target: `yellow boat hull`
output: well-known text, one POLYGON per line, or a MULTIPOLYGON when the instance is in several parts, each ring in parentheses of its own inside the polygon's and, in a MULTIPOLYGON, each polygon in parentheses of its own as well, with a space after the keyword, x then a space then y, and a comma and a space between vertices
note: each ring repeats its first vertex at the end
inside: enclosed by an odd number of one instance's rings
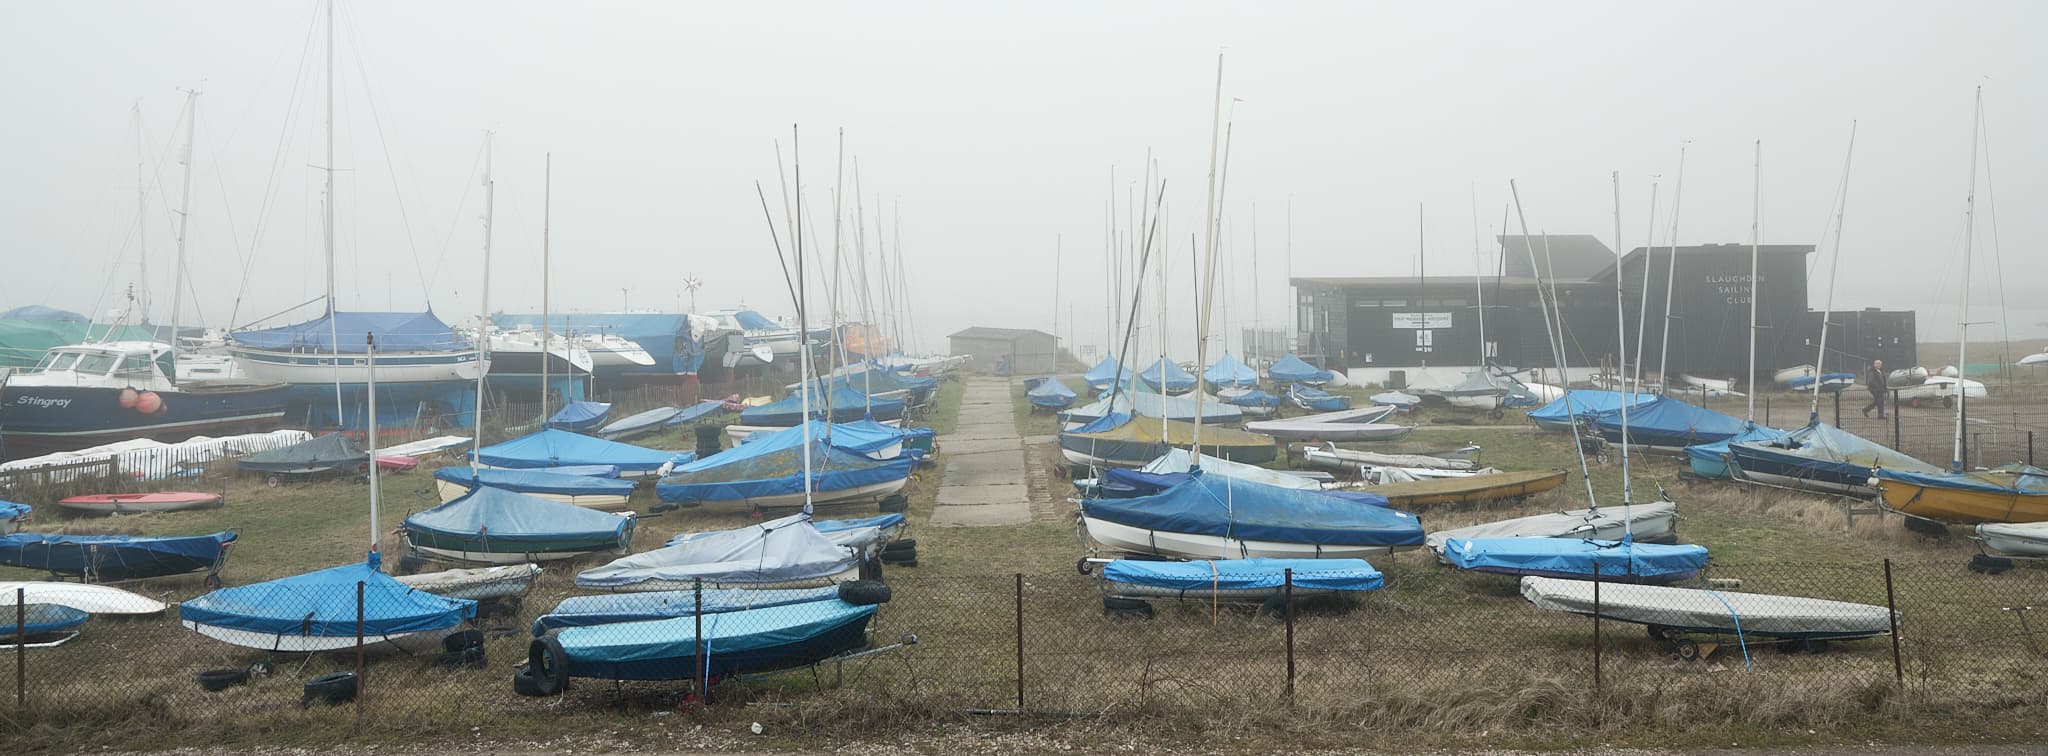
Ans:
POLYGON ((1369 487, 1364 490, 1386 496, 1391 506, 1397 509, 1424 505, 1470 503, 1525 497, 1558 488, 1569 477, 1565 470, 1506 472, 1468 477, 1424 480, 1369 487))
POLYGON ((1896 480, 1879 478, 1880 502, 1889 509, 1903 514, 1942 522, 1960 524, 1991 523, 2024 523, 2048 521, 2048 495, 2035 495, 2007 492, 1993 492, 1918 485, 1896 480))

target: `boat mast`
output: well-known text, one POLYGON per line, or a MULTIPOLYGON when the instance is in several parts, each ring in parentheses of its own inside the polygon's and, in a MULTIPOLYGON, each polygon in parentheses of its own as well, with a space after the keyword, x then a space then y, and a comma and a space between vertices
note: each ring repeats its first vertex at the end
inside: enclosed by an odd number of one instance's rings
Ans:
MULTIPOLYGON (((139 309, 142 314, 141 321, 146 321, 148 316, 148 262, 146 225, 147 213, 147 180, 142 115, 139 99, 133 107, 137 152, 137 222, 138 258, 141 295, 139 309)), ((111 326, 105 339, 111 340, 114 332, 111 326)), ((134 302, 130 302, 130 310, 136 310, 139 306, 134 302)))
MULTIPOLYGON (((485 131, 484 173, 482 183, 484 192, 483 239, 483 261, 480 281, 481 303, 477 344, 480 369, 477 378, 471 462, 471 471, 474 478, 480 464, 480 454, 485 404, 487 366, 489 362, 489 341, 490 313, 488 296, 492 245, 494 198, 494 180, 492 176, 492 145, 494 132, 485 131)), ((546 360, 545 348, 541 359, 546 360)))
MULTIPOLYGON (((1205 276, 1197 321, 1197 371, 1205 370, 1208 362, 1206 357, 1211 325, 1211 307, 1213 299, 1215 254, 1217 229, 1216 210, 1218 195, 1217 141, 1221 112, 1221 90, 1224 56, 1219 52, 1212 110, 1212 135, 1208 183, 1207 218, 1204 229, 1205 239, 1205 261, 1194 273, 1205 276)), ((1198 468, 1201 455, 1201 435, 1203 400, 1207 394, 1198 373, 1194 392, 1196 400, 1190 464, 1192 468, 1198 468)), ((1162 384, 1165 373, 1162 364, 1162 384)))
POLYGON ((1848 185, 1856 131, 1856 122, 1852 121, 1851 135, 1838 191, 1835 236, 1831 252, 1830 275, 1826 301, 1823 312, 1809 420, 1809 425, 1818 422, 1819 397, 1821 384, 1820 376, 1826 375, 1826 358, 1829 319, 1831 315, 1836 281, 1839 270, 1839 256, 1843 226, 1843 218, 1846 212, 1848 185))
POLYGON ((1757 140, 1754 147, 1753 170, 1753 204, 1752 237, 1749 283, 1749 310, 1750 322, 1749 337, 1748 372, 1745 382, 1747 390, 1747 421, 1754 425, 1756 392, 1754 382, 1756 372, 1756 348, 1758 324, 1757 317, 1757 304, 1760 288, 1758 279, 1760 250, 1760 173, 1761 141, 1757 140))
POLYGON ((1484 371, 1488 366, 1487 342, 1485 335, 1486 313, 1484 298, 1483 267, 1483 259, 1477 215, 1476 200, 1476 186, 1470 186, 1474 248, 1475 271, 1474 275, 1479 349, 1479 359, 1477 363, 1484 371))
POLYGON ((550 419, 549 404, 549 338, 551 331, 549 307, 551 204, 551 152, 544 155, 544 201, 541 330, 540 338, 541 378, 540 389, 541 409, 540 418, 544 424, 550 419))
POLYGON ((196 126, 196 109, 198 90, 184 90, 187 95, 185 139, 180 155, 183 172, 176 241, 176 255, 172 287, 173 296, 169 322, 170 327, 169 338, 173 369, 166 378, 174 383, 176 379, 175 365, 178 352, 178 332, 186 261, 185 257, 189 210, 189 202, 192 165, 192 155, 196 126))
MULTIPOLYGON (((1643 349, 1647 340, 1645 332, 1647 321, 1648 288, 1650 284, 1650 262, 1653 256, 1654 227, 1659 183, 1653 180, 1649 211, 1646 220, 1645 250, 1643 280, 1639 296, 1638 335, 1634 360, 1633 380, 1623 385, 1628 396, 1623 400, 1633 402, 1636 394, 1640 391, 1643 378, 1643 349)), ((1617 266, 1617 276, 1621 275, 1621 269, 1617 266)))
MULTIPOLYGON (((1613 184, 1616 272, 1617 357, 1625 360, 1627 348, 1625 325, 1625 306, 1623 302, 1623 277, 1621 273, 1622 247, 1619 171, 1615 171, 1610 175, 1613 184)), ((1626 373, 1618 370, 1617 382, 1624 389, 1620 404, 1621 436, 1620 453, 1621 457, 1622 501, 1624 509, 1623 523, 1625 536, 1630 535, 1630 518, 1627 514, 1632 503, 1629 450, 1629 410, 1634 398, 1633 394, 1619 376, 1626 373)))
MULTIPOLYGON (((1545 310, 1546 339, 1548 348, 1553 351, 1554 363, 1562 376, 1567 373, 1561 337, 1550 316, 1550 308, 1555 306, 1555 290, 1551 292, 1551 303, 1544 304, 1545 291, 1541 280, 1547 268, 1539 266, 1534 248, 1531 242, 1525 214, 1522 209, 1515 181, 1510 179, 1510 188, 1526 254, 1529 259, 1532 273, 1538 277, 1536 289, 1539 297, 1539 307, 1545 310)), ((1581 467, 1582 479, 1585 483, 1589 507, 1596 515, 1598 508, 1583 445, 1575 442, 1573 446, 1581 467)), ((1559 382, 1567 408, 1571 407, 1569 380, 1559 382)), ((1549 259, 1546 234, 1545 240, 1546 248, 1544 258, 1549 259)))
POLYGON ((377 460, 378 439, 377 434, 376 397, 376 347, 374 331, 366 334, 366 367, 368 420, 367 425, 367 439, 369 463, 368 482, 370 510, 370 554, 378 553, 380 532, 379 519, 379 478, 377 460))
POLYGON ((1962 260, 1962 288, 1956 384, 1956 415, 1952 463, 1952 469, 1958 471, 1965 469, 1963 438, 1966 411, 1967 349, 1969 318, 1971 257, 1974 232, 1974 204, 1978 163, 1978 141, 1981 133, 1982 89, 1980 84, 1976 89, 1973 117, 1970 164, 1970 185, 1966 197, 1966 222, 1962 260))
MULTIPOLYGON (((812 351, 809 339, 807 312, 807 281, 805 276, 802 237, 802 213, 795 213, 792 222, 794 226, 794 251, 797 292, 796 306, 799 323, 799 356, 800 398, 803 451, 802 455, 804 504, 803 511, 808 516, 812 511, 813 481, 810 386, 812 351)), ((799 133, 797 126, 792 124, 792 158, 797 206, 802 207, 802 194, 799 133)))
POLYGON ((334 30, 335 0, 328 0, 326 11, 326 59, 325 163, 322 167, 324 175, 323 200, 323 238, 326 286, 325 299, 330 335, 330 344, 334 350, 332 373, 335 389, 337 426, 345 427, 345 405, 343 395, 341 349, 338 335, 337 310, 335 295, 335 207, 336 197, 334 183, 334 30))
POLYGON ((1678 173, 1674 197, 1674 207, 1668 244, 1667 275, 1667 285, 1664 299, 1665 309, 1662 334, 1660 338, 1660 353, 1659 386, 1668 393, 1671 383, 1668 372, 1669 335, 1672 319, 1674 286, 1677 261, 1676 254, 1678 223, 1682 198, 1683 178, 1686 150, 1690 142, 1682 142, 1678 173))

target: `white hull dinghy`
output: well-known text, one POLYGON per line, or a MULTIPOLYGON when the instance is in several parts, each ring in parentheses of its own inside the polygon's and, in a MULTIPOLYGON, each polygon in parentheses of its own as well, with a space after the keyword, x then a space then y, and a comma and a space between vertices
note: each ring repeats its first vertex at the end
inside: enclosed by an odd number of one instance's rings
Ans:
MULTIPOLYGON (((65 606, 96 615, 153 615, 163 612, 167 607, 166 603, 121 589, 103 585, 48 581, 0 582, 0 606, 14 606, 19 596, 25 596, 27 604, 51 604, 65 606)), ((11 612, 0 612, 4 617, 11 618, 11 612)))
POLYGON ((1626 508, 1610 507, 1598 510, 1583 509, 1521 517, 1459 528, 1431 531, 1424 540, 1431 551, 1441 554, 1447 541, 1451 539, 1463 540, 1518 537, 1567 538, 1602 540, 1620 540, 1626 533, 1639 542, 1657 542, 1669 539, 1675 531, 1676 504, 1666 501, 1634 505, 1626 508))
MULTIPOLYGON (((1987 523, 1977 525, 1975 537, 1986 552, 1999 556, 2035 559, 2048 558, 2048 522, 2030 523, 1987 523)), ((5 601, 7 597, 0 597, 0 601, 5 601)))
POLYGON ((1611 583, 1601 584, 1596 614, 1595 582, 1534 576, 1522 578, 1521 593, 1536 608, 1646 625, 1656 635, 1677 641, 1681 657, 1699 655, 1699 644, 1681 638, 1688 634, 1817 641, 1858 639, 1890 634, 1897 618, 1887 607, 1813 598, 1702 589, 1611 583))

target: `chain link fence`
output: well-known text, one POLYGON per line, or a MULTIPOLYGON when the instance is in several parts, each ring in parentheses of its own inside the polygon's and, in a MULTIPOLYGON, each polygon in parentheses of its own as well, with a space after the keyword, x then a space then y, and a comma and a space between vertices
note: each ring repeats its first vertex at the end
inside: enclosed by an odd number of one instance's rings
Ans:
POLYGON ((1356 594, 1291 590, 1297 575, 1267 597, 1232 601, 1196 589, 1179 596, 1113 600, 1097 578, 1068 573, 938 577, 890 568, 885 602, 874 585, 749 591, 695 585, 653 594, 578 591, 568 568, 385 578, 341 567, 316 580, 246 586, 200 599, 197 581, 159 581, 137 591, 171 603, 159 609, 93 594, 91 586, 8 588, 0 629, 12 636, 0 667, 0 733, 45 745, 228 742, 280 731, 339 737, 380 730, 432 742, 486 728, 499 735, 587 733, 704 707, 851 729, 993 714, 1323 721, 1336 716, 1365 726, 1470 731, 1520 722, 1573 727, 1682 726, 1704 719, 1811 728, 1912 711, 1931 716, 1985 715, 2040 705, 2047 666, 2038 607, 2048 608, 2048 570, 2025 568, 1984 576, 1950 563, 1785 564, 1718 564, 1686 590, 1563 581, 1547 584, 1578 599, 1545 596, 1517 578, 1411 565, 1388 569, 1384 589, 1356 594), (92 607, 90 620, 64 605, 92 607))

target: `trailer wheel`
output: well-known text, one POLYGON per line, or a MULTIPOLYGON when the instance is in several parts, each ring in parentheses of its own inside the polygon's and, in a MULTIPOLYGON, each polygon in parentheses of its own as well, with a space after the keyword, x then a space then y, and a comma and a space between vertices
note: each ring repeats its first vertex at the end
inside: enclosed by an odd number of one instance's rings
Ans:
POLYGON ((1697 642, 1688 638, 1673 639, 1673 647, 1679 659, 1690 662, 1697 661, 1701 658, 1700 649, 1697 642))
POLYGON ((282 482, 281 477, 277 475, 271 475, 266 477, 265 482, 266 487, 275 488, 280 486, 282 482))

